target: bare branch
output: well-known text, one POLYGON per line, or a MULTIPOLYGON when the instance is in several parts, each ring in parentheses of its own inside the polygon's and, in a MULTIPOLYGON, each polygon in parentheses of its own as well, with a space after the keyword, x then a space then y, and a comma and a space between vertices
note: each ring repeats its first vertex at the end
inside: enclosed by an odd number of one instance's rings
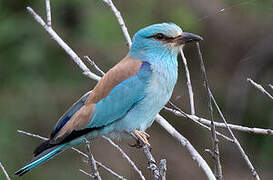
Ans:
POLYGON ((75 52, 65 43, 51 27, 47 26, 47 25, 43 20, 31 7, 27 7, 27 10, 34 18, 49 34, 65 51, 79 67, 83 70, 83 74, 87 76, 92 79, 97 80, 101 79, 100 78, 100 77, 90 71, 86 66, 75 52))
MULTIPOLYGON (((252 175, 256 180, 260 180, 260 178, 257 173, 253 166, 248 157, 241 146, 239 142, 236 138, 235 136, 229 127, 226 120, 225 119, 222 112, 221 111, 208 85, 207 88, 210 97, 216 107, 219 114, 220 114, 221 118, 225 124, 235 143, 240 152, 247 164, 250 170, 252 175)), ((203 62, 202 56, 199 43, 197 41, 196 46, 197 44, 198 53, 200 58, 201 64, 202 62, 201 66, 202 66, 203 62)), ((204 68, 203 70, 205 70, 204 68)))
POLYGON ((79 169, 79 171, 88 176, 94 179, 96 178, 91 174, 88 173, 81 169, 79 169))
POLYGON ((161 179, 162 180, 166 180, 166 175, 167 167, 167 163, 166 159, 161 159, 163 160, 160 160, 159 168, 161 179))
POLYGON ((144 144, 142 140, 137 137, 134 133, 130 133, 131 136, 137 140, 140 144, 144 153, 144 154, 148 161, 148 170, 149 168, 152 172, 155 180, 160 180, 161 178, 159 170, 157 167, 156 162, 153 156, 150 151, 150 149, 147 144, 144 144))
MULTIPOLYGON (((181 109, 174 105, 177 110, 166 107, 164 107, 164 109, 175 114, 175 115, 185 117, 187 119, 191 120, 200 126, 207 129, 207 130, 211 131, 211 128, 206 125, 203 124, 197 120, 189 117, 190 116, 181 110, 181 109)), ((216 134, 221 137, 227 140, 227 141, 234 142, 233 139, 231 139, 223 134, 216 131, 216 134)))
POLYGON ((0 166, 6 178, 6 180, 10 180, 10 178, 4 167, 0 161, 0 166))
POLYGON ((47 24, 50 28, 52 24, 51 17, 51 13, 50 0, 45 0, 46 8, 47 23, 47 24))
POLYGON ((120 13, 115 6, 112 1, 113 0, 103 0, 111 9, 116 17, 119 23, 122 30, 124 36, 127 42, 128 47, 130 48, 132 44, 132 42, 126 26, 124 21, 120 13))
POLYGON ((90 165, 91 169, 91 173, 92 177, 96 180, 102 180, 101 178, 98 170, 96 164, 93 154, 91 153, 90 142, 86 139, 85 138, 86 148, 86 149, 88 157, 88 164, 90 165))
MULTIPOLYGON (((226 120, 219 107, 215 99, 212 94, 212 98, 212 99, 217 109, 217 110, 225 124, 228 129, 228 130, 235 142, 235 143, 239 150, 242 156, 246 162, 250 170, 252 175, 256 180, 260 180, 260 178, 253 166, 247 155, 244 151, 242 147, 237 139, 229 127, 226 120)), ((211 92, 209 93, 213 94, 211 92)))
POLYGON ((181 145, 185 147, 192 157, 193 160, 197 162, 198 165, 203 171, 206 175, 209 180, 216 180, 216 179, 212 171, 206 162, 202 157, 195 149, 188 140, 184 137, 172 126, 161 116, 158 114, 156 117, 156 122, 160 124, 165 130, 177 140, 179 141, 181 145))
POLYGON ((259 84, 255 82, 250 78, 247 78, 247 81, 256 88, 271 99, 272 100, 273 100, 273 96, 263 88, 264 87, 259 84))
MULTIPOLYGON (((266 129, 258 128, 254 127, 254 128, 242 126, 240 125, 228 124, 228 127, 235 130, 250 133, 252 133, 266 135, 273 135, 273 130, 271 129, 266 129)), ((211 123, 211 121, 207 119, 199 117, 195 115, 191 115, 184 112, 179 112, 179 111, 166 107, 163 108, 171 112, 177 116, 188 118, 194 121, 194 122, 197 121, 201 123, 206 125, 210 125, 211 123)), ((227 128, 225 124, 225 123, 214 122, 215 126, 221 128, 227 128)))
MULTIPOLYGON (((111 174, 121 180, 126 180, 126 179, 112 170, 100 162, 95 160, 96 163, 98 167, 102 167, 103 168, 111 174)), ((17 132, 25 135, 33 137, 44 140, 48 140, 48 138, 38 135, 26 132, 21 130, 17 130, 17 132)), ((87 158, 88 158, 88 155, 77 149, 72 147, 71 149, 83 156, 87 158)))
POLYGON ((192 96, 194 96, 191 83, 190 75, 187 63, 187 61, 184 55, 182 48, 180 50, 181 55, 184 65, 186 75, 187 81, 188 92, 190 101, 191 113, 193 115, 195 114, 194 99, 194 97, 192 96))
POLYGON ((199 43, 197 41, 198 55, 199 53, 201 71, 203 75, 205 88, 206 88, 208 97, 208 106, 210 114, 211 122, 211 129, 212 141, 213 147, 212 145, 213 152, 213 156, 215 163, 215 175, 218 180, 222 180, 223 178, 222 168, 221 166, 219 148, 219 141, 216 135, 215 124, 214 125, 213 110, 211 101, 212 97, 212 94, 211 94, 208 80, 202 56, 199 43))
POLYGON ((113 142, 110 138, 104 136, 102 137, 106 140, 119 151, 122 155, 122 157, 124 157, 129 163, 133 168, 139 175, 142 180, 145 180, 145 178, 142 173, 137 167, 135 164, 130 158, 118 145, 113 142))
POLYGON ((91 60, 89 56, 84 56, 84 57, 91 66, 95 66, 93 67, 103 76, 106 74, 96 65, 94 61, 91 60))

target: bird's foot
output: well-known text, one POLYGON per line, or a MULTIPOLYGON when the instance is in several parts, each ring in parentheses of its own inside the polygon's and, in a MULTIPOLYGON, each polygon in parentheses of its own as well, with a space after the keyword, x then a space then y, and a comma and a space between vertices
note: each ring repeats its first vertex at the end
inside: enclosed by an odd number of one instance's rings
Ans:
POLYGON ((133 147, 140 148, 144 145, 142 144, 146 144, 150 149, 151 147, 151 146, 149 142, 148 143, 148 139, 150 138, 150 135, 147 133, 143 131, 135 130, 131 133, 135 136, 136 136, 137 139, 135 144, 129 146, 133 147))

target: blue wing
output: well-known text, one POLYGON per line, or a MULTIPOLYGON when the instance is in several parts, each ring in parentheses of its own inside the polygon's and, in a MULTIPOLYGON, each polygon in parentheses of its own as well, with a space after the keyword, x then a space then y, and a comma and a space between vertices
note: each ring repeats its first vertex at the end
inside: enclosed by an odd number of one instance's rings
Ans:
POLYGON ((137 73, 133 76, 123 81, 119 85, 115 86, 108 96, 101 100, 95 105, 95 109, 93 115, 89 124, 87 128, 96 128, 106 126, 116 120, 123 117, 131 108, 145 97, 145 90, 148 86, 151 75, 151 68, 149 63, 143 62, 141 67, 137 73))
MULTIPOLYGON (((145 97, 145 90, 149 83, 149 80, 151 76, 151 68, 149 63, 143 62, 138 72, 133 76, 123 81, 119 84, 115 86, 107 96, 96 103, 94 111, 90 121, 86 128, 90 129, 95 128, 99 128, 107 125, 118 119, 123 117, 131 108, 145 97)), ((59 120, 51 134, 51 140, 58 133, 71 118, 85 103, 87 99, 91 92, 88 92, 69 109, 59 120)), ((70 135, 75 134, 82 134, 82 132, 75 132, 70 135)), ((76 131, 80 131, 84 129, 76 129, 76 131)))
POLYGON ((59 131, 70 119, 79 109, 83 106, 91 92, 92 91, 90 91, 85 94, 75 103, 67 110, 59 120, 55 126, 50 136, 52 139, 59 131))

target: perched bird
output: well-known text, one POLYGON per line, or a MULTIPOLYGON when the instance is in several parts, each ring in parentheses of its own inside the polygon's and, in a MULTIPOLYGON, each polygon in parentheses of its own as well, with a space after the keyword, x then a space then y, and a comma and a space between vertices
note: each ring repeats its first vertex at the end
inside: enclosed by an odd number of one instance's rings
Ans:
POLYGON ((155 24, 144 28, 140 30, 134 35, 132 45, 127 56, 105 74, 91 92, 87 93, 78 100, 59 120, 51 133, 50 138, 35 149, 34 154, 34 158, 27 164, 14 174, 21 176, 35 167, 64 151, 83 142, 85 139, 92 139, 103 135, 111 138, 122 139, 130 136, 129 133, 132 133, 145 144, 150 145, 147 139, 150 136, 144 131, 151 126, 156 116, 170 98, 176 82, 178 73, 177 70, 178 66, 177 57, 180 48, 186 43, 203 40, 200 36, 189 33, 183 32, 181 28, 173 23, 164 23, 160 24, 155 24))

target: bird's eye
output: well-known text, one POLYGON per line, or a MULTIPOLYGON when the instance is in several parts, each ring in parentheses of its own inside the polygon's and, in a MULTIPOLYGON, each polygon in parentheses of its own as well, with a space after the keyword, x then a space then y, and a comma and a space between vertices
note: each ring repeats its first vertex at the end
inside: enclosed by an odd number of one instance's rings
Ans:
POLYGON ((165 36, 161 33, 159 33, 155 35, 155 38, 159 40, 162 40, 164 37, 165 36))

